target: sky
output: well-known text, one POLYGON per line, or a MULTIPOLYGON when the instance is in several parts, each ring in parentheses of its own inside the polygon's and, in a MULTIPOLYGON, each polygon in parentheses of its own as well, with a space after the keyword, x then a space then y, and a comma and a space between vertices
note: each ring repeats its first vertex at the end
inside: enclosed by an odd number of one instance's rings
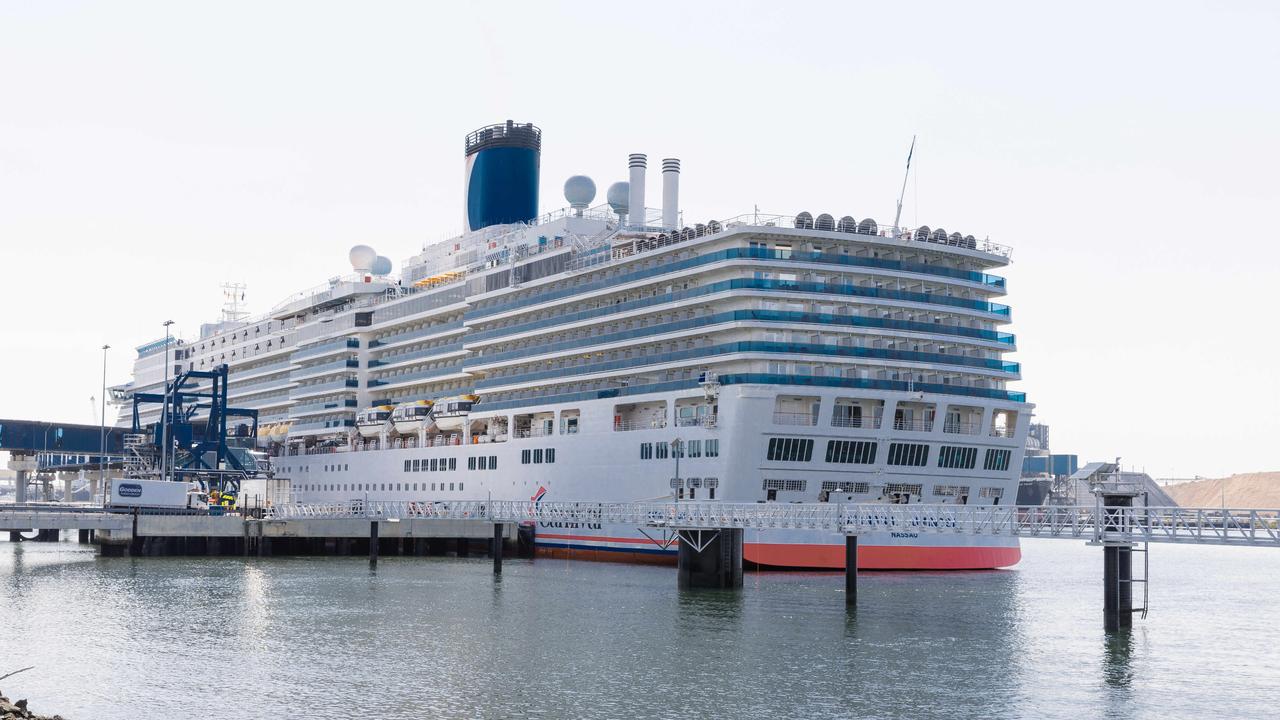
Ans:
POLYGON ((1026 391, 1057 452, 1122 462, 1162 478, 1280 469, 1273 452, 1280 434, 1280 236, 1280 92, 1280 4, 1254 3, 782 3, 69 2, 0 0, 0 308, 0 417, 95 423, 105 342, 108 383, 127 381, 137 346, 162 336, 165 319, 187 339, 219 314, 222 282, 246 282, 249 311, 264 312, 285 296, 347 270, 346 250, 362 242, 398 262, 462 228, 462 137, 478 127, 510 118, 542 127, 541 208, 561 208, 564 178, 587 173, 601 190, 625 176, 628 153, 650 155, 649 199, 660 198, 659 158, 682 159, 681 199, 687 223, 760 212, 853 215, 891 223, 910 138, 919 136, 903 211, 904 223, 939 226, 1014 247, 1008 294, 1026 391))

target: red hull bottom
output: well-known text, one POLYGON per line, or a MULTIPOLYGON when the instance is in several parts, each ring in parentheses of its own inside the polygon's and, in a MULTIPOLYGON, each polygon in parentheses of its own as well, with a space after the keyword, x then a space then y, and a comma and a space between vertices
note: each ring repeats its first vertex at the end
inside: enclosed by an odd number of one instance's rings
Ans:
MULTIPOLYGON (((1010 567, 1020 562, 1021 554, 1019 547, 964 547, 861 546, 858 553, 860 570, 980 570, 1010 567)), ((837 570, 844 570, 844 548, 838 545, 765 543, 744 543, 744 561, 765 567, 837 570)), ((540 556, 579 560, 671 565, 675 560, 674 546, 671 552, 655 552, 656 546, 642 548, 595 547, 567 543, 563 546, 538 544, 537 552, 540 556)))

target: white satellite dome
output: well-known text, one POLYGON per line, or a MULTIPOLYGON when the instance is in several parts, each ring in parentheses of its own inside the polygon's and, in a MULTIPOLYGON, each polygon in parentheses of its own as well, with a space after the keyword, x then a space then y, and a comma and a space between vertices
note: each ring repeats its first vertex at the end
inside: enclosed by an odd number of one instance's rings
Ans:
POLYGON ((594 199, 596 194, 596 187, 594 182, 590 177, 583 175, 575 175, 568 178, 564 185, 564 196, 572 208, 579 209, 587 208, 594 199))
POLYGON ((367 272, 371 270, 378 256, 374 249, 366 245, 355 245, 349 252, 349 259, 353 269, 359 272, 367 272))
POLYGON ((390 259, 380 255, 375 258, 371 268, 372 274, 379 276, 385 276, 390 274, 392 270, 392 263, 390 259))
POLYGON ((625 181, 614 182, 608 189, 606 197, 608 203, 615 213, 621 215, 627 213, 629 208, 629 183, 625 181))

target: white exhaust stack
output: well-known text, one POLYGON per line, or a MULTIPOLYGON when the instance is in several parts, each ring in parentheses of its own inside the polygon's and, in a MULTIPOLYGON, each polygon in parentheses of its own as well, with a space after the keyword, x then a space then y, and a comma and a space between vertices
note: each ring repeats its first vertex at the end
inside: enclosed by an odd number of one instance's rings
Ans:
POLYGON ((679 217, 678 197, 679 189, 680 159, 668 158, 662 161, 663 196, 662 215, 662 223, 664 228, 671 230, 678 229, 679 217))
POLYGON ((644 225, 646 221, 645 210, 645 179, 647 163, 647 158, 645 154, 630 154, 629 159, 629 225, 639 227, 644 225))

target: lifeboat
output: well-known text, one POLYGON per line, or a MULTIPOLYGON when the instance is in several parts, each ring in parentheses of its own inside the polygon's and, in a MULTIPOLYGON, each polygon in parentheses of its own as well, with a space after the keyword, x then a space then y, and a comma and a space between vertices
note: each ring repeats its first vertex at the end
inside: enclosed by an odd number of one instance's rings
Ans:
POLYGON ((292 421, 287 421, 272 425, 270 434, 267 438, 272 442, 281 443, 287 440, 292 421))
POLYGON ((264 443, 272 442, 272 433, 274 432, 275 424, 264 424, 257 427, 257 439, 259 443, 264 443))
POLYGON ((439 431, 446 433, 459 431, 464 427, 467 418, 474 404, 479 401, 479 397, 475 395, 461 395, 437 400, 431 410, 431 417, 439 431))
POLYGON ((390 419, 394 407, 390 405, 380 405, 368 408, 358 413, 356 417, 356 426, 360 435, 365 438, 377 438, 390 429, 390 419))
POLYGON ((416 434, 431 425, 431 412, 434 402, 429 400, 419 400, 397 405, 391 415, 391 420, 396 431, 402 435, 411 434, 416 434))

